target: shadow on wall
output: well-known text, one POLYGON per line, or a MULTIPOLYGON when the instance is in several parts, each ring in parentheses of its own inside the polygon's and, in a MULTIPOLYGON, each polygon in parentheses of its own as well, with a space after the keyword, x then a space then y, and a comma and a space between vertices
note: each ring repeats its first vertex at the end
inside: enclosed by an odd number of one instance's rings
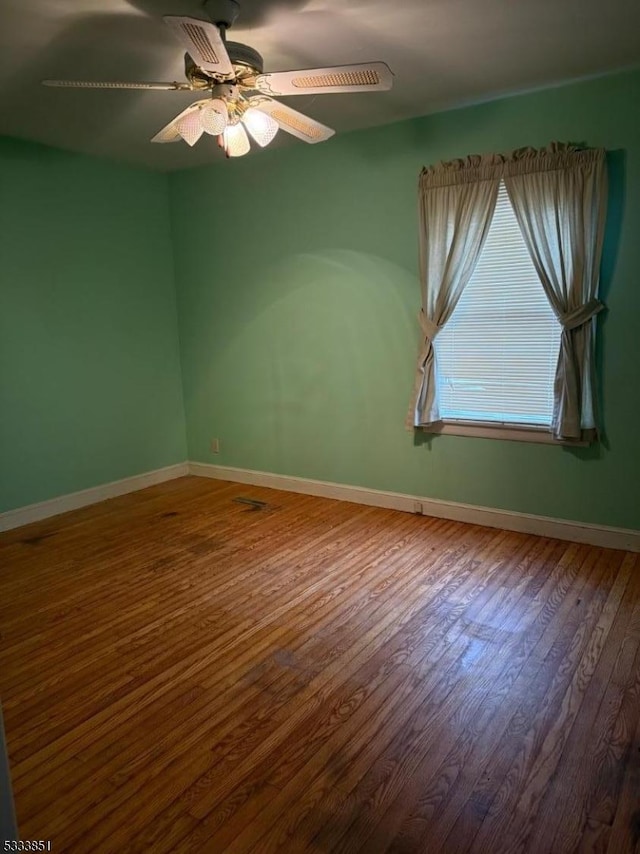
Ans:
MULTIPOLYGON (((623 150, 607 151, 607 159, 609 190, 606 229, 604 237, 601 273, 600 297, 606 306, 615 272, 618 256, 626 199, 626 152, 623 150)), ((595 459, 596 449, 609 448, 606 429, 606 388, 603 382, 605 342, 608 334, 608 313, 605 309, 600 315, 598 321, 598 333, 596 343, 596 365, 599 408, 600 412, 601 442, 586 448, 568 450, 580 459, 595 459)))
POLYGON ((626 151, 622 150, 607 151, 607 163, 609 188, 607 217, 602 256, 600 297, 606 303, 615 271, 618 256, 622 223, 626 201, 625 187, 626 183, 626 151))
POLYGON ((326 478, 328 470, 337 481, 356 476, 364 463, 402 429, 412 383, 418 332, 416 314, 418 289, 415 275, 380 258, 348 250, 326 250, 317 253, 292 255, 254 279, 255 284, 224 293, 224 326, 203 318, 201 322, 215 326, 215 333, 208 336, 208 371, 200 375, 192 403, 198 413, 211 412, 207 419, 224 420, 224 432, 241 439, 243 457, 269 470, 288 470, 326 478), (211 409, 215 399, 230 403, 222 414, 211 409), (363 440, 375 433, 375 445, 363 440))

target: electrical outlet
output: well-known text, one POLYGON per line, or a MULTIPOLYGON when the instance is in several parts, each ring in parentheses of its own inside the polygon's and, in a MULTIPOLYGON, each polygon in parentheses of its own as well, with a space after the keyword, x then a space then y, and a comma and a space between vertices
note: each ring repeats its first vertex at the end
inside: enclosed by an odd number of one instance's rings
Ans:
POLYGON ((220 443, 218 438, 212 438, 210 441, 210 451, 215 454, 218 454, 220 451, 220 443))
POLYGON ((418 501, 414 501, 414 506, 413 513, 417 515, 422 515, 423 513, 423 508, 422 503, 418 501))

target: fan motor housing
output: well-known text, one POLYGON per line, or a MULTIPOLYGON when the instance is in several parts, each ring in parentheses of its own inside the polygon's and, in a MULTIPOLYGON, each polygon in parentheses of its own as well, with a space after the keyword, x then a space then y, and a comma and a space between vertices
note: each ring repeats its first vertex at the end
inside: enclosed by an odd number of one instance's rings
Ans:
MULTIPOLYGON (((242 80, 262 73, 264 68, 263 58, 256 50, 247 45, 227 41, 226 47, 234 68, 234 75, 236 80, 242 80)), ((189 54, 185 52, 185 76, 194 89, 208 89, 221 79, 208 73, 197 65, 189 54)))
POLYGON ((226 47, 230 58, 234 66, 240 66, 246 69, 252 74, 263 74, 264 66, 263 58, 259 52, 250 46, 241 43, 230 41, 226 41, 226 47))

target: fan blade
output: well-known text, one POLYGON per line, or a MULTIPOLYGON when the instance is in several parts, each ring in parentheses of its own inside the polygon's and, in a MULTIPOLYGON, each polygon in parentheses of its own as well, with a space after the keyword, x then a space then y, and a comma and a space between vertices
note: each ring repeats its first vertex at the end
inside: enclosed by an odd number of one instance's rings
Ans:
POLYGON ((234 70, 223 40, 218 28, 212 23, 189 17, 177 16, 164 16, 164 21, 172 30, 197 65, 207 71, 224 75, 232 75, 234 70))
POLYGON ((263 96, 259 96, 250 99, 251 106, 269 115, 277 122, 281 129, 308 143, 318 143, 326 140, 335 134, 334 130, 279 102, 263 96))
POLYGON ((201 100, 192 104, 180 113, 156 134, 151 140, 151 142, 158 143, 167 143, 176 142, 183 138, 178 130, 178 124, 183 118, 199 108, 201 104, 208 102, 201 100))
POLYGON ((331 93, 340 93, 389 90, 393 83, 393 74, 384 62, 367 63, 322 68, 277 72, 258 75, 255 79, 254 88, 265 94, 278 96, 331 93))
POLYGON ((86 81, 56 80, 48 80, 41 81, 43 85, 51 87, 76 88, 107 89, 148 90, 167 90, 192 91, 192 86, 186 83, 168 82, 108 82, 86 81))

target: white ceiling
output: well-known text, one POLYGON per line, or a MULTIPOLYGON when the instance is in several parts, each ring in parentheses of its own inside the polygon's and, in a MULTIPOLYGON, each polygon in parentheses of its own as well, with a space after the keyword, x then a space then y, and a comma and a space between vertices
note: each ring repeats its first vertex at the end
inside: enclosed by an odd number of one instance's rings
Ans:
MULTIPOLYGON (((387 123, 466 103, 616 69, 640 63, 640 2, 633 0, 477 0, 240 0, 242 14, 228 37, 252 45, 264 55, 266 71, 378 60, 387 61, 396 76, 392 92, 298 97, 287 103, 342 131, 387 123)), ((222 156, 211 137, 203 140, 192 150, 186 144, 150 145, 149 138, 195 97, 192 93, 50 89, 38 85, 42 78, 125 80, 183 80, 182 50, 162 20, 162 14, 185 14, 206 19, 199 0, 0 0, 0 133, 167 170, 218 160, 222 156)), ((305 144, 288 137, 289 144, 305 144)))

